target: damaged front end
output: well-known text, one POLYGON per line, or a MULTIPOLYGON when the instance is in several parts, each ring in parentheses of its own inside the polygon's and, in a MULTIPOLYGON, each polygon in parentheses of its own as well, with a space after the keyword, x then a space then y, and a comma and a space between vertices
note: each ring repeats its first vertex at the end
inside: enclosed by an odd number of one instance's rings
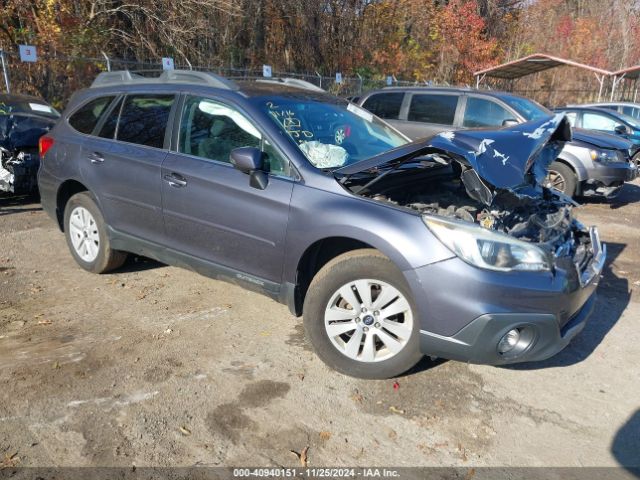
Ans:
POLYGON ((37 153, 27 153, 23 151, 12 152, 0 147, 0 191, 17 194, 28 194, 37 191, 37 173, 39 166, 39 157, 37 153))
POLYGON ((37 189, 37 174, 40 163, 38 151, 38 140, 51 129, 56 119, 24 114, 11 114, 5 115, 0 115, 0 191, 18 195, 35 193, 37 189))
POLYGON ((572 208, 577 204, 561 193, 543 186, 549 164, 556 159, 565 142, 571 140, 571 129, 565 116, 560 115, 541 121, 533 122, 495 131, 446 132, 422 142, 415 142, 359 163, 333 171, 337 179, 353 193, 379 201, 388 202, 420 212, 426 225, 442 242, 462 259, 473 265, 490 270, 507 271, 515 270, 544 271, 560 268, 573 271, 582 285, 588 283, 600 272, 606 253, 595 228, 587 229, 572 216, 572 208))

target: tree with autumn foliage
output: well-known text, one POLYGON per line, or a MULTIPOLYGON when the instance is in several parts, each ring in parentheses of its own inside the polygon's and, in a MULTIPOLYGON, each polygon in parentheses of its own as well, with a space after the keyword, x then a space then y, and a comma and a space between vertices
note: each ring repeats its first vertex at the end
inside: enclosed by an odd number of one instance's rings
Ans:
MULTIPOLYGON (((478 69, 535 52, 543 52, 613 70, 640 63, 640 2, 636 0, 427 0, 323 0, 303 2, 288 0, 106 0, 0 0, 0 47, 7 52, 13 77, 23 91, 38 93, 49 99, 62 99, 85 84, 107 65, 101 61, 102 52, 115 59, 157 63, 162 56, 173 57, 177 64, 204 67, 256 68, 267 62, 277 71, 320 73, 331 76, 336 72, 380 79, 393 74, 399 79, 469 84, 478 69), (40 59, 37 64, 20 64, 16 59, 17 44, 37 45, 40 59), (80 61, 75 57, 95 57, 96 61, 80 61)), ((571 73, 553 71, 528 80, 529 84, 550 89, 583 87, 571 73)), ((115 68, 123 68, 130 64, 115 62, 115 68)))

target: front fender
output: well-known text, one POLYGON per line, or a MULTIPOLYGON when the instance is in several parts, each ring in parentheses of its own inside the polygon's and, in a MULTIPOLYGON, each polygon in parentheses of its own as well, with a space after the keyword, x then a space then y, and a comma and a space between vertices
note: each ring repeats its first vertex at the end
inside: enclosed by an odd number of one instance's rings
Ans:
POLYGON ((298 263, 309 247, 320 240, 333 237, 343 237, 363 242, 372 246, 391 259, 402 272, 453 257, 453 253, 434 237, 423 222, 419 214, 397 207, 354 195, 329 192, 298 184, 294 187, 287 233, 284 272, 283 278, 285 282, 295 283, 298 263))
POLYGON ((587 168, 593 168, 593 163, 589 155, 589 150, 583 147, 574 146, 570 144, 566 144, 565 146, 558 156, 558 159, 569 165, 576 173, 577 180, 581 182, 588 179, 587 168))

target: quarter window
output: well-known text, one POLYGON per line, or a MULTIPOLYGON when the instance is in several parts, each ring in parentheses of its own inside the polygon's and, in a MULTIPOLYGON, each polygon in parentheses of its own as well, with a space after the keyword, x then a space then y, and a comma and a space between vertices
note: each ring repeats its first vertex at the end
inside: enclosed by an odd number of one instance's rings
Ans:
POLYGON ((463 122, 464 127, 472 128, 487 127, 502 126, 505 120, 515 120, 514 115, 509 112, 503 107, 492 101, 475 97, 468 97, 467 100, 463 122))
POLYGON ((453 125, 458 100, 458 96, 454 95, 413 94, 407 120, 411 121, 449 125, 453 125))
POLYGON ((207 159, 230 163, 231 150, 241 147, 253 147, 261 149, 264 155, 264 170, 274 174, 289 176, 289 163, 277 151, 274 147, 265 140, 250 120, 234 108, 209 99, 198 97, 190 97, 186 100, 181 120, 179 139, 179 152, 196 156, 207 159))
POLYGON ((171 108, 175 98, 174 95, 143 94, 145 95, 131 95, 126 97, 119 120, 116 138, 121 141, 159 148, 163 147, 166 128, 171 108))
POLYGON ((378 117, 386 119, 398 119, 401 107, 404 97, 404 92, 395 92, 393 93, 384 93, 374 94, 367 98, 363 104, 364 109, 365 108, 378 117))
POLYGON ((576 126, 577 114, 576 112, 565 112, 565 116, 566 116, 572 128, 576 126))
POLYGON ((81 133, 88 134, 92 133, 98 122, 101 116, 115 97, 111 96, 106 97, 100 97, 93 100, 84 105, 69 117, 69 124, 76 130, 81 133))

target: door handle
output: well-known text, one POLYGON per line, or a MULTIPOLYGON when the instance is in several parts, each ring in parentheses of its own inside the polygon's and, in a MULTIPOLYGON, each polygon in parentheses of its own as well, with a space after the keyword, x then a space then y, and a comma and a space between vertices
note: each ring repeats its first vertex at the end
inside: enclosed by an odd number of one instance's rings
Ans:
POLYGON ((177 188, 185 187, 187 185, 187 181, 181 176, 177 174, 173 173, 169 174, 165 174, 163 178, 170 186, 177 188))
POLYGON ((103 163, 105 159, 100 154, 96 152, 92 152, 87 155, 87 157, 90 161, 91 163, 95 164, 99 163, 103 163))

